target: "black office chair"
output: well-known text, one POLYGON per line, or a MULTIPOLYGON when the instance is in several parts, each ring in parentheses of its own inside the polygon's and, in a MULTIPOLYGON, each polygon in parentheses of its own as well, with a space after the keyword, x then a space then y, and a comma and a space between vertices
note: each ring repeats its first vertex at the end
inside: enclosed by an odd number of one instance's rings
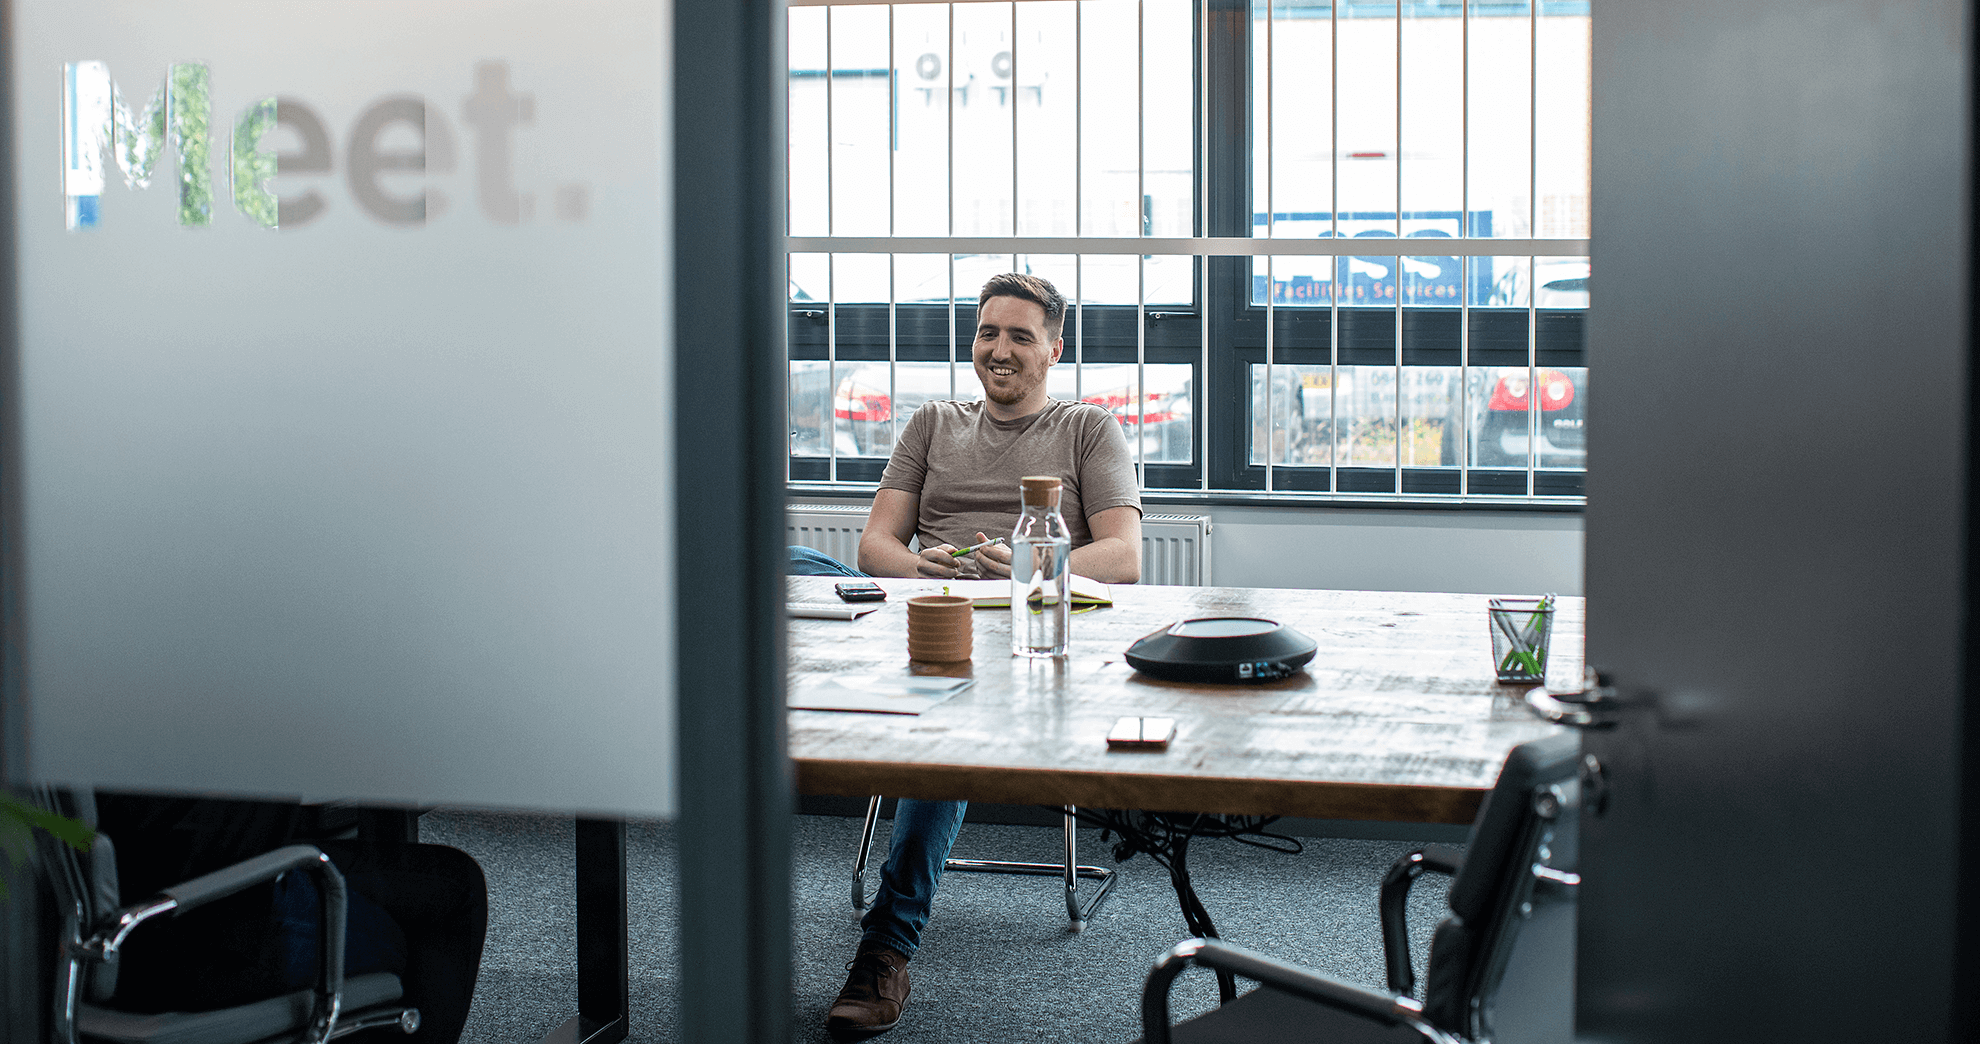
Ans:
MULTIPOLYGON (((409 1035, 420 1027, 420 1011, 398 1003, 403 989, 398 975, 382 972, 344 978, 346 893, 343 876, 321 851, 310 845, 290 845, 172 886, 135 904, 122 905, 113 841, 100 833, 86 854, 44 835, 37 846, 50 875, 62 926, 56 953, 53 1039, 61 1044, 275 1044, 282 1041, 315 1044, 371 1028, 394 1027, 409 1035), (291 872, 309 873, 316 879, 321 915, 316 982, 312 988, 219 1010, 191 1012, 133 1013, 113 1008, 120 950, 133 932, 147 923, 176 916, 291 872)), ((95 826, 95 804, 91 794, 40 788, 33 797, 44 808, 95 826)))
POLYGON ((1145 984, 1142 1006, 1145 1044, 1265 1044, 1271 1042, 1505 1041, 1509 1044, 1571 1039, 1576 821, 1579 799, 1579 738, 1570 732, 1514 748, 1472 826, 1464 854, 1432 845, 1399 858, 1385 877, 1379 902, 1390 993, 1360 987, 1217 940, 1189 939, 1159 958, 1145 984), (1410 884, 1426 870, 1453 874, 1448 913, 1433 933, 1424 999, 1415 1001, 1404 908, 1410 884), (1256 980, 1263 986, 1194 1019, 1170 1026, 1168 996, 1175 978, 1194 964, 1256 980))

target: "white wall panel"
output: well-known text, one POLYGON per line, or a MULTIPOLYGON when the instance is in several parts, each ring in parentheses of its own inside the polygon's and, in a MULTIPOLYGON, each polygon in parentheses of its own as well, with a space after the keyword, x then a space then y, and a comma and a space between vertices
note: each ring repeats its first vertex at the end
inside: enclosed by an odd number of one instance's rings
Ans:
POLYGON ((1579 596, 1582 592, 1582 523, 1580 515, 1529 512, 1439 511, 1388 511, 1376 509, 1306 509, 1219 507, 1211 510, 1217 584, 1227 586, 1510 594, 1551 592, 1579 596))
MULTIPOLYGON (((666 4, 307 0, 30 0, 14 4, 12 34, 19 277, 19 538, 30 771, 39 778, 158 789, 318 795, 669 814, 673 811, 670 338, 670 15, 666 4), (64 128, 65 64, 101 61, 135 115, 176 62, 207 67, 211 223, 181 224, 179 145, 167 141, 148 189, 134 190, 107 160, 93 227, 66 227, 64 175, 88 129, 64 128), (265 228, 233 200, 231 142, 237 118, 276 96, 288 123, 260 138, 262 152, 299 152, 303 108, 326 130, 329 171, 275 176, 283 227, 265 228)), ((190 88, 171 97, 177 127, 199 112, 190 88)))

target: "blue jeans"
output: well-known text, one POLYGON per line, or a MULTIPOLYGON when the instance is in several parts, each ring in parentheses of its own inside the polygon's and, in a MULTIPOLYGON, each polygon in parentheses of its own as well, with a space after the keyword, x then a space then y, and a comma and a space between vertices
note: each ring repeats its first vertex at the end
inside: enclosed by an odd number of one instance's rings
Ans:
POLYGON ((889 855, 881 869, 881 879, 871 907, 861 919, 862 945, 881 944, 911 958, 918 947, 919 936, 929 917, 932 902, 950 851, 963 822, 968 803, 961 801, 929 801, 903 798, 898 801, 892 829, 889 855))
POLYGON ((842 576, 862 578, 869 576, 832 558, 808 547, 792 545, 787 548, 789 558, 787 574, 799 576, 842 576))
MULTIPOLYGON (((950 850, 963 822, 968 803, 960 801, 927 801, 903 798, 898 801, 891 834, 889 854, 881 870, 881 879, 872 904, 860 922, 863 930, 862 944, 881 944, 911 958, 915 952, 950 850)), ((789 575, 866 577, 866 575, 808 547, 789 546, 789 575)))

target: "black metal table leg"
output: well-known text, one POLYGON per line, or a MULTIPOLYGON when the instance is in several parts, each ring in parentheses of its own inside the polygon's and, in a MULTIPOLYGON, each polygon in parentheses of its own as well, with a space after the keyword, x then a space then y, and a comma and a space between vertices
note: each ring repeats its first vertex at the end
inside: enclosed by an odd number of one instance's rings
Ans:
POLYGON ((576 823, 576 941, 578 972, 578 1013, 542 1038, 541 1044, 615 1044, 626 1039, 629 1032, 629 971, 627 917, 627 829, 623 819, 580 819, 576 823))
MULTIPOLYGON (((1213 921, 1194 889, 1187 867, 1188 846, 1194 829, 1190 828, 1173 836, 1169 854, 1169 867, 1171 878, 1187 928, 1193 936, 1212 940, 1219 937, 1213 921)), ((1216 972, 1219 985, 1220 1003, 1228 1003, 1236 998, 1235 975, 1219 968, 1216 972)))
MULTIPOLYGON (((1116 835, 1115 856, 1120 862, 1143 852, 1169 872, 1187 930, 1193 936, 1210 940, 1219 937, 1213 920, 1194 889, 1187 862, 1190 841, 1196 837, 1227 837, 1287 854, 1297 854, 1302 848, 1297 840, 1264 830, 1278 817, 1266 816, 1236 816, 1112 810, 1079 809, 1079 819, 1102 829, 1102 840, 1116 835)), ((1217 971, 1220 1000, 1226 1004, 1236 997, 1235 977, 1228 972, 1217 971)))

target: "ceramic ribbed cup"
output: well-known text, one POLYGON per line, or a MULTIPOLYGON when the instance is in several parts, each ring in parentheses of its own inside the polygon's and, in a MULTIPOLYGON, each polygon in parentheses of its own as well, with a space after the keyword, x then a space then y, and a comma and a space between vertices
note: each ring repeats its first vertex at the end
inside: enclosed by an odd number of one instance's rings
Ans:
POLYGON ((909 656, 911 660, 932 663, 950 663, 970 660, 973 648, 973 605, 968 598, 946 595, 925 595, 907 599, 909 656))

